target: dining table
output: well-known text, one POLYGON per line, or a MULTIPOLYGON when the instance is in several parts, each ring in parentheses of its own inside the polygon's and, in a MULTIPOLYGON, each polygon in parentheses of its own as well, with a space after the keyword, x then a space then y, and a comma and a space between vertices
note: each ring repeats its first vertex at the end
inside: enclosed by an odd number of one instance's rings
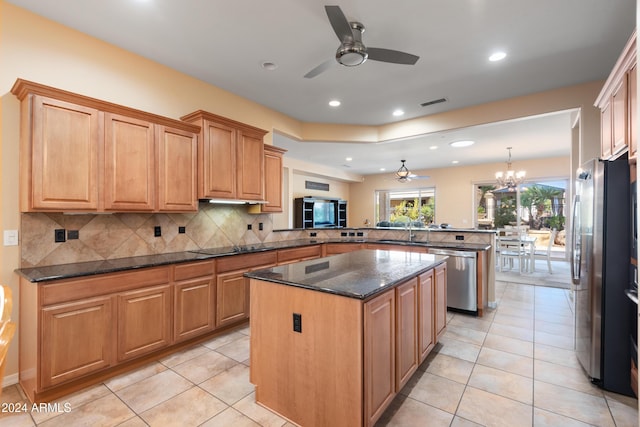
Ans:
POLYGON ((526 273, 531 273, 535 272, 535 244, 537 240, 537 237, 526 235, 524 236, 510 235, 508 236, 498 236, 499 241, 507 244, 511 246, 515 246, 519 245, 522 247, 518 249, 523 249, 525 253, 529 258, 527 264, 526 273))

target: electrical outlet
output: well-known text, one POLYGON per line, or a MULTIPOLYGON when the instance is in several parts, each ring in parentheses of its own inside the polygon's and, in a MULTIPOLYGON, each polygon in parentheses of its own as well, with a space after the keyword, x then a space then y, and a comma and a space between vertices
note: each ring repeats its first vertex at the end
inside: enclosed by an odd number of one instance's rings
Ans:
POLYGON ((247 230, 252 230, 252 225, 250 224, 247 225, 247 230))
POLYGON ((154 237, 161 237, 161 226, 154 226, 154 237))
POLYGON ((363 237, 364 236, 364 232, 358 232, 355 234, 359 237, 363 237))
POLYGON ((55 229, 54 232, 54 241, 57 243, 65 242, 66 240, 65 233, 66 235, 66 230, 64 229, 55 229))
POLYGON ((18 244, 18 230, 4 230, 4 246, 17 246, 18 244))
POLYGON ((457 241, 461 241, 464 240, 464 235, 456 235, 455 238, 457 241))
POLYGON ((70 240, 75 239, 79 239, 79 230, 68 230, 67 233, 67 239, 70 240))
POLYGON ((262 231, 263 229, 263 223, 261 222, 257 225, 259 225, 259 230, 262 231))
POLYGON ((310 237, 316 237, 317 235, 317 233, 315 232, 310 232, 310 237))
POLYGON ((179 234, 183 234, 186 233, 186 227, 184 226, 179 226, 178 228, 178 232, 179 234))
POLYGON ((293 331, 296 332, 301 333, 302 329, 301 322, 301 314, 297 313, 293 313, 293 331))

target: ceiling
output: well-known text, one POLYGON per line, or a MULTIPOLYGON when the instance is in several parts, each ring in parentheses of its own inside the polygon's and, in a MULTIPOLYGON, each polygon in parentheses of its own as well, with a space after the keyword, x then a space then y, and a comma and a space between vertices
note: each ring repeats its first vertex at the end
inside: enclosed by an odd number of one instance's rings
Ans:
MULTIPOLYGON (((311 80, 302 76, 334 55, 339 43, 323 7, 334 2, 287 0, 254 1, 246 0, 55 0, 7 0, 8 2, 168 66, 304 122, 379 125, 541 91, 606 78, 635 26, 635 0, 458 0, 454 1, 432 0, 343 0, 338 3, 348 20, 361 21, 367 29, 363 36, 364 45, 400 50, 421 56, 415 66, 368 61, 357 67, 334 66, 311 80), (498 49, 508 53, 500 62, 488 62, 488 56, 498 49), (422 108, 421 103, 444 97, 445 102, 422 108), (330 99, 341 100, 341 106, 333 109, 327 105, 330 99), (277 65, 272 71, 262 67, 264 61, 277 65), (398 107, 406 113, 400 117, 390 115, 398 107)), ((353 147, 324 143, 317 149, 309 143, 296 143, 278 135, 273 140, 278 145, 289 146, 291 158, 304 146, 303 158, 320 159, 316 150, 338 154, 367 159, 362 165, 350 164, 353 173, 379 173, 379 166, 371 156, 378 152, 378 160, 396 163, 404 156, 418 168, 447 166, 455 159, 464 164, 506 160, 506 146, 514 146, 514 159, 569 154, 569 142, 558 143, 551 129, 563 128, 569 117, 568 113, 542 117, 527 125, 525 120, 456 131, 408 141, 353 147), (448 150, 444 145, 452 138, 473 138, 479 142, 470 149, 448 150), (523 141, 531 141, 536 149, 528 153, 523 141), (439 144, 443 149, 425 151, 424 147, 439 144), (520 125, 528 128, 517 133, 520 125), (491 141, 490 147, 479 141, 491 141)), ((326 164, 343 163, 338 156, 326 164)))

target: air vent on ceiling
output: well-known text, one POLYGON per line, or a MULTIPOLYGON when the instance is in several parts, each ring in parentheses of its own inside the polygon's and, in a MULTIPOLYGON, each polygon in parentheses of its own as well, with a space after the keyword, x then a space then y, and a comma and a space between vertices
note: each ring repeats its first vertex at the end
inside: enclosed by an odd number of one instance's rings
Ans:
POLYGON ((420 104, 423 108, 424 107, 440 103, 445 102, 448 100, 445 98, 441 98, 439 99, 433 100, 425 102, 420 104))

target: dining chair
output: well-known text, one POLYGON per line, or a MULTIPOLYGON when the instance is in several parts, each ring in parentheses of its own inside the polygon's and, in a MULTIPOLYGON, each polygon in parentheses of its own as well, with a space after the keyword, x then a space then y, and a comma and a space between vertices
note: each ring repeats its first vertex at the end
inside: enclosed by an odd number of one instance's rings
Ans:
POLYGON ((2 385, 4 378, 6 359, 8 349, 14 336, 16 327, 15 323, 10 321, 13 301, 11 289, 7 285, 2 285, 0 288, 0 397, 2 393, 2 385))
POLYGON ((513 269, 514 265, 514 260, 518 260, 519 269, 521 273, 527 271, 529 255, 526 251, 521 240, 521 235, 513 236, 504 236, 498 235, 497 240, 499 267, 501 273, 508 266, 509 269, 513 269))
POLYGON ((550 233, 549 240, 546 247, 535 247, 534 256, 534 260, 532 268, 532 271, 535 271, 535 259, 546 259, 549 274, 552 274, 551 255, 551 251, 556 237, 558 233, 558 229, 552 229, 550 233))

